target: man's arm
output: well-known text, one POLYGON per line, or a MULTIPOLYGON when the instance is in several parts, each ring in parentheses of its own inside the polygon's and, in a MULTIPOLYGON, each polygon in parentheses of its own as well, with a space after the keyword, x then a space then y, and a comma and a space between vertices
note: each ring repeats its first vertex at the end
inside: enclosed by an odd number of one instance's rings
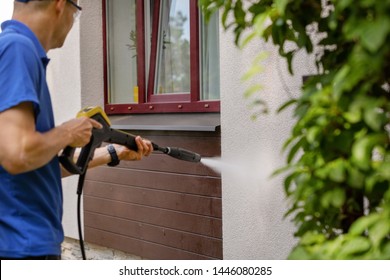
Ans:
MULTIPOLYGON (((114 144, 115 149, 117 153, 119 160, 132 161, 141 160, 144 156, 148 156, 153 152, 153 147, 151 141, 143 139, 138 135, 135 139, 137 146, 138 150, 136 151, 131 150, 124 146, 120 145, 114 144)), ((106 147, 100 147, 95 150, 93 159, 89 162, 88 168, 91 168, 107 164, 111 161, 111 157, 106 147)), ((62 167, 62 177, 66 177, 72 175, 66 169, 62 167)), ((76 151, 76 157, 78 156, 78 152, 76 151)))
POLYGON ((15 174, 26 172, 39 168, 49 162, 62 149, 68 145, 76 147, 81 147, 88 143, 90 139, 93 127, 100 128, 100 124, 94 120, 87 118, 81 118, 73 119, 60 125, 45 133, 40 133, 35 130, 35 120, 32 103, 25 102, 0 113, 0 165, 10 173, 15 174))

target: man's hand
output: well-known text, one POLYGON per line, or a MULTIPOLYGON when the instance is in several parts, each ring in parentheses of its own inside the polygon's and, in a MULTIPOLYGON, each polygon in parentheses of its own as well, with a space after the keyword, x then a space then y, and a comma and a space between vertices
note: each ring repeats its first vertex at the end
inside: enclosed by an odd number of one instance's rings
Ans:
POLYGON ((120 160, 124 160, 131 161, 141 160, 144 156, 149 156, 153 151, 153 147, 151 141, 144 139, 139 136, 138 135, 135 139, 137 146, 138 150, 136 151, 131 150, 124 146, 119 145, 115 144, 114 146, 120 160))
MULTIPOLYGON (((153 151, 153 147, 151 141, 143 139, 139 135, 135 139, 137 145, 138 151, 131 150, 123 145, 113 144, 117 153, 119 160, 131 161, 135 161, 140 160, 145 156, 149 156, 153 151)), ((111 161, 111 157, 107 150, 107 147, 101 147, 95 150, 93 159, 89 162, 88 169, 104 165, 111 161)), ((68 171, 62 168, 62 176, 65 177, 71 175, 68 171)))
POLYGON ((70 120, 66 122, 61 125, 68 131, 71 138, 70 141, 69 146, 74 147, 82 147, 89 143, 92 135, 92 129, 95 128, 101 129, 102 125, 97 121, 93 119, 86 117, 82 117, 76 118, 70 120))

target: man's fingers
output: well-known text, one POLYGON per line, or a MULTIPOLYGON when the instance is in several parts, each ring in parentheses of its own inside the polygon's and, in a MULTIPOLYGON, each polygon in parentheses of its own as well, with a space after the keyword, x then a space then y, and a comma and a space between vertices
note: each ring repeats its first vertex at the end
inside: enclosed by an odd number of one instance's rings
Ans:
POLYGON ((91 118, 89 119, 93 127, 96 128, 100 129, 103 128, 103 125, 97 121, 91 118))

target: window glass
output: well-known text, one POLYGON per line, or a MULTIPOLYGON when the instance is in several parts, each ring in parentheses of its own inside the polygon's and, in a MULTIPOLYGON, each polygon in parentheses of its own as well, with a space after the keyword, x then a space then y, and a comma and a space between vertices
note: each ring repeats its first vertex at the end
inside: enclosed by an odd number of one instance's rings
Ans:
POLYGON ((136 0, 117 0, 113 1, 107 1, 107 35, 108 63, 109 67, 108 71, 109 87, 108 92, 110 103, 118 104, 123 103, 135 103, 137 98, 137 62, 136 39, 136 0))
POLYGON ((160 10, 158 34, 157 49, 156 77, 154 94, 177 93, 190 93, 190 19, 189 1, 177 0, 163 0, 160 5, 160 10))
POLYGON ((201 29, 201 98, 203 100, 216 100, 220 99, 220 94, 219 90, 220 86, 219 54, 219 32, 218 13, 215 13, 207 23, 206 23, 203 15, 201 15, 201 22, 200 20, 201 29))

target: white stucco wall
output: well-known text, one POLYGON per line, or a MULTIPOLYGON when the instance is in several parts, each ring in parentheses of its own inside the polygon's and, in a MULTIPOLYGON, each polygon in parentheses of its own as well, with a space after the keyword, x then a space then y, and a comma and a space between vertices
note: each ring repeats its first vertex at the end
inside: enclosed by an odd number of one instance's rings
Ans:
POLYGON ((244 83, 240 79, 249 68, 254 58, 259 52, 264 50, 264 45, 249 46, 243 51, 238 49, 232 44, 234 38, 221 30, 221 61, 220 65, 221 75, 221 101, 222 149, 222 160, 232 165, 232 172, 226 172, 222 173, 223 223, 223 251, 224 259, 284 259, 291 247, 292 241, 292 228, 289 223, 283 220, 285 205, 281 180, 269 179, 270 173, 281 165, 282 159, 280 151, 283 140, 287 135, 290 123, 288 116, 277 116, 271 112, 285 99, 276 68, 276 57, 272 52, 266 62, 265 72, 258 76, 258 81, 264 86, 264 90, 257 95, 266 101, 271 109, 269 115, 262 115, 256 120, 251 119, 252 112, 248 107, 252 102, 243 97, 243 93, 250 84, 244 83))
POLYGON ((103 60, 103 44, 102 21, 102 12, 101 1, 81 0, 80 4, 83 8, 83 13, 80 21, 81 25, 80 31, 81 49, 81 68, 82 94, 81 103, 83 107, 88 106, 104 106, 104 83, 103 60))
MULTIPOLYGON (((103 106, 103 90, 104 86, 103 75, 103 56, 101 24, 101 7, 94 1, 80 1, 80 4, 83 8, 83 13, 81 19, 76 21, 62 48, 50 51, 49 56, 51 59, 47 73, 49 86, 51 91, 54 110, 57 125, 61 123, 75 117, 77 113, 82 107, 89 106, 103 106), (89 46, 82 50, 81 46, 89 46)), ((77 218, 77 197, 76 193, 77 189, 78 176, 75 175, 68 178, 63 179, 64 207, 64 212, 63 223, 66 236, 78 239, 77 218)))
MULTIPOLYGON (((58 125, 76 116, 81 107, 81 90, 80 67, 80 33, 79 22, 76 22, 73 27, 66 40, 64 46, 60 49, 50 51, 48 55, 51 60, 48 67, 47 74, 47 79, 51 93, 56 123, 58 125)), ((64 214, 63 221, 65 233, 67 236, 75 238, 78 237, 77 224, 77 197, 76 193, 78 176, 72 176, 62 180, 63 184, 64 204, 64 214)))
POLYGON ((222 161, 228 165, 230 172, 222 172, 223 224, 223 251, 224 259, 285 259, 295 243, 293 236, 294 228, 289 218, 283 218, 287 208, 287 203, 283 190, 283 177, 270 178, 270 174, 285 163, 285 158, 282 152, 282 147, 288 136, 293 123, 292 112, 287 110, 277 115, 276 110, 291 96, 298 95, 302 81, 302 76, 311 73, 314 69, 307 55, 302 52, 294 62, 295 76, 289 75, 284 61, 280 59, 276 48, 271 45, 261 41, 254 41, 243 50, 239 50, 233 43, 234 39, 231 32, 225 32, 221 29, 220 41, 221 101, 222 147, 222 161), (260 98, 266 102, 270 113, 261 115, 255 120, 250 119, 254 110, 248 108, 252 101, 243 97, 243 93, 252 82, 263 85, 263 90, 255 94, 254 98, 260 98), (241 79, 244 74, 251 66, 255 57, 261 52, 265 52, 269 55, 262 63, 264 70, 250 83, 243 83, 241 79))
MULTIPOLYGON (((51 91, 54 110, 57 125, 61 123, 75 117, 77 113, 82 107, 89 106, 103 106, 103 57, 101 23, 101 7, 94 1, 80 1, 80 4, 83 8, 83 13, 81 19, 76 21, 62 48, 50 51, 49 56, 51 59, 47 73, 49 86, 51 91), (89 47, 82 50, 81 45, 89 47), (90 44, 86 44, 85 41, 90 41, 90 44)), ((73 176, 63 179, 64 205, 64 212, 63 223, 66 236, 78 239, 77 218, 77 197, 76 193, 77 189, 78 176, 73 176)))
POLYGON ((11 18, 13 9, 13 0, 3 0, 1 1, 0 16, 0 23, 11 18))

